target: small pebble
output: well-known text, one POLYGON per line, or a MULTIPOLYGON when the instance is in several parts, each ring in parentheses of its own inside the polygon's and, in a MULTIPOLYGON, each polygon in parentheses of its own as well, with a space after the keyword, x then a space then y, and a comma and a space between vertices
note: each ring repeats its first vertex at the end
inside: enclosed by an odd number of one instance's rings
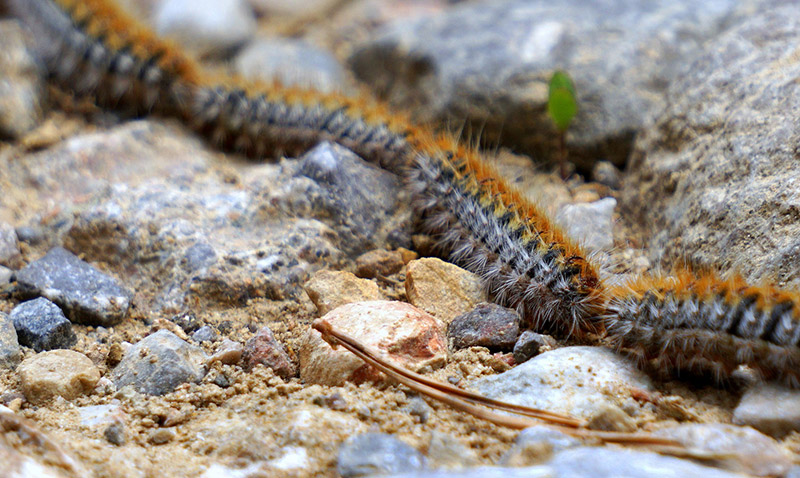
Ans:
POLYGON ((476 307, 479 303, 488 301, 480 279, 475 275, 452 264, 443 261, 437 258, 422 258, 408 263, 405 287, 409 302, 414 305, 447 323, 459 315, 468 312, 476 307))
POLYGON ((212 326, 205 325, 196 330, 192 335, 192 339, 196 342, 200 343, 205 342, 211 342, 215 341, 219 337, 216 331, 212 326))
POLYGON ((129 348, 125 353, 121 361, 113 371, 112 378, 118 390, 130 384, 140 393, 155 395, 162 395, 170 392, 182 383, 193 382, 199 382, 205 374, 206 354, 199 348, 189 344, 167 330, 161 330, 144 338, 129 348))
POLYGON ((104 429, 103 434, 104 438, 110 443, 115 445, 120 446, 124 445, 126 441, 126 432, 125 427, 122 423, 116 422, 109 425, 104 429))
MULTIPOLYGON (((446 342, 440 321, 430 315, 404 302, 371 301, 343 305, 325 315, 321 320, 325 320, 335 328, 357 339, 367 347, 382 353, 398 365, 416 371, 426 368, 438 368, 445 363, 447 352, 446 342)), ((341 385, 348 381, 359 383, 385 380, 384 376, 352 354, 340 347, 334 350, 323 340, 319 332, 310 329, 299 351, 300 375, 304 381, 324 385, 341 385)))
POLYGON ((127 313, 132 296, 131 292, 123 287, 117 280, 101 272, 65 249, 57 247, 52 249, 42 258, 29 264, 16 274, 18 284, 24 292, 45 297, 60 306, 70 320, 79 323, 108 326, 118 323, 127 313))
POLYGON ((357 277, 350 272, 338 271, 319 271, 313 275, 311 279, 305 283, 304 288, 309 297, 316 307, 319 315, 324 315, 342 305, 357 302, 380 300, 385 298, 375 282, 357 277))
POLYGON ((470 311, 454 318, 448 327, 448 338, 455 349, 460 349, 473 346, 482 346, 494 351, 507 351, 512 350, 519 334, 520 317, 516 311, 490 303, 482 303, 470 311))
POLYGON ((0 266, 0 286, 10 283, 14 273, 14 271, 4 266, 0 266))
POLYGON ((247 341, 243 349, 242 360, 246 370, 250 370, 258 364, 263 365, 271 369, 279 376, 286 379, 296 376, 297 371, 296 367, 288 355, 283 345, 275 339, 274 335, 268 327, 264 326, 258 331, 256 335, 247 341))
POLYGON ((0 369, 13 369, 19 364, 22 358, 21 350, 18 341, 17 335, 12 321, 7 314, 0 312, 0 369))
POLYGON ((524 330, 519 336, 513 348, 513 359, 519 364, 523 363, 535 356, 547 351, 555 349, 558 345, 556 340, 552 336, 540 334, 529 330, 524 330))
POLYGON ((35 404, 41 404, 59 396, 67 400, 71 400, 91 392, 100 378, 100 372, 90 359, 84 355, 70 350, 53 350, 39 353, 23 361, 18 367, 17 371, 19 375, 22 390, 27 400, 35 404))
POLYGON ((516 467, 536 465, 547 461, 556 453, 566 449, 581 446, 581 441, 560 431, 542 426, 534 426, 523 430, 518 434, 512 446, 499 460, 498 464, 505 466, 512 466, 516 467))
POLYGON ((376 249, 365 253, 356 258, 356 276, 369 279, 379 277, 387 277, 397 273, 402 269, 405 264, 403 256, 400 251, 390 251, 382 249, 376 249))
POLYGON ((794 390, 771 384, 760 384, 746 391, 733 413, 733 423, 741 425, 748 425, 769 435, 780 438, 793 431, 800 431, 800 390, 794 390))
POLYGON ((20 344, 30 347, 39 352, 46 350, 69 348, 77 342, 77 338, 72 328, 72 324, 64 315, 59 307, 45 298, 38 298, 33 300, 21 303, 14 308, 9 315, 14 325, 20 344))
POLYGON ((421 471, 425 469, 425 460, 422 454, 412 447, 390 435, 379 433, 366 433, 351 438, 341 445, 338 452, 337 471, 344 478, 351 478, 393 473, 421 471))
MULTIPOLYGON (((10 268, 18 268, 22 266, 22 259, 17 236, 15 229, 9 224, 4 222, 0 222, 0 266, 4 266, 10 268)), ((0 30, 2 30, 1 26, 3 22, 0 22, 0 30)))
POLYGON ((176 434, 175 430, 172 428, 160 428, 151 432, 148 438, 148 443, 155 445, 160 445, 165 444, 171 441, 175 438, 176 434))
POLYGON ((219 347, 212 357, 208 360, 208 366, 217 361, 227 365, 232 365, 237 363, 241 360, 243 353, 243 346, 239 343, 226 338, 225 337, 219 347))
POLYGON ((592 176, 593 181, 604 185, 612 189, 619 189, 621 185, 621 173, 610 161, 599 161, 593 165, 592 176))
POLYGON ((409 400, 407 408, 409 414, 418 418, 419 422, 423 424, 426 423, 433 409, 425 401, 425 400, 419 397, 414 397, 409 400))

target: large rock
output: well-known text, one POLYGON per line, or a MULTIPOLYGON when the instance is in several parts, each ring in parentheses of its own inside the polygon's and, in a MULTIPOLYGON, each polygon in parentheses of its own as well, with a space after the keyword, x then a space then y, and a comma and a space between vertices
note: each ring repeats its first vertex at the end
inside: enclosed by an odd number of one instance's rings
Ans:
POLYGON ((558 68, 568 71, 576 85, 580 109, 568 136, 570 158, 586 165, 602 157, 623 165, 634 135, 661 104, 665 86, 688 70, 692 55, 725 24, 737 3, 732 0, 720 0, 698 3, 690 0, 643 2, 635 0, 584 1, 508 0, 496 2, 470 2, 443 15, 405 20, 390 25, 350 58, 355 73, 381 94, 420 114, 422 121, 454 117, 460 122, 467 117, 485 139, 496 144, 498 135, 503 143, 548 159, 556 149, 556 135, 546 112, 549 76, 558 68))
POLYGON ((797 126, 800 115, 800 62, 796 61, 796 46, 800 40, 800 11, 794 5, 783 8, 764 9, 704 47, 704 53, 669 89, 666 108, 655 123, 644 131, 637 143, 631 165, 632 175, 625 183, 623 204, 628 215, 646 228, 652 258, 666 265, 684 262, 696 267, 714 267, 736 270, 750 280, 769 279, 800 287, 800 216, 796 192, 800 177, 797 161, 800 130, 797 126))
POLYGON ((760 384, 745 392, 733 413, 733 422, 740 425, 748 425, 770 435, 780 438, 794 431, 800 431, 800 391, 769 384, 760 384))

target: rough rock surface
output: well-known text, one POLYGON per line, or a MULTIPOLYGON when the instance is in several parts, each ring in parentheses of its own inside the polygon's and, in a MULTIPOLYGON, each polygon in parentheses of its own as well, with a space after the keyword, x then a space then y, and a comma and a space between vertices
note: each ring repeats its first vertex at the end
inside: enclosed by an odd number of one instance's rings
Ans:
POLYGON ((793 431, 800 431, 800 391, 787 389, 776 385, 759 384, 746 392, 733 412, 733 423, 741 425, 748 425, 770 435, 780 438, 793 431))
POLYGON ((344 478, 352 478, 411 471, 422 471, 425 466, 425 460, 421 453, 391 435, 376 433, 366 433, 352 438, 341 446, 338 454, 337 471, 344 478))
POLYGON ((613 213, 618 201, 612 198, 604 198, 590 203, 570 204, 563 207, 555 217, 556 222, 567 232, 569 236, 582 245, 589 251, 597 251, 608 250, 613 247, 613 213))
MULTIPOLYGON (((399 365, 412 370, 443 366, 447 353, 447 348, 441 321, 405 302, 371 301, 343 305, 323 316, 321 320, 326 320, 335 328, 355 338, 368 347, 379 352, 399 365)), ((333 351, 316 330, 310 330, 299 352, 300 376, 304 381, 327 385, 341 385, 348 381, 359 383, 371 380, 381 380, 381 374, 341 347, 333 351)))
POLYGON ((133 294, 121 285, 116 279, 98 270, 65 249, 57 247, 52 249, 42 258, 33 262, 18 272, 16 276, 20 287, 28 293, 43 296, 59 305, 73 322, 108 326, 116 324, 126 316, 133 294))
POLYGON ((348 303, 379 300, 385 299, 375 282, 359 278, 348 272, 342 271, 319 271, 304 285, 304 289, 316 307, 319 315, 323 315, 340 306, 348 303))
POLYGON ((0 312, 0 370, 8 368, 12 369, 20 363, 22 356, 16 332, 13 323, 6 313, 0 312))
POLYGON ((246 0, 163 0, 158 3, 153 15, 153 22, 157 31, 161 34, 174 38, 186 48, 201 54, 221 54, 249 40, 256 32, 256 22, 253 13, 246 0))
POLYGON ((15 229, 9 224, 4 222, 0 222, 0 266, 5 266, 15 268, 21 267, 21 254, 19 248, 17 235, 15 229))
POLYGON ((436 258, 422 258, 408 263, 405 287, 409 302, 436 317, 447 324, 455 317, 471 310, 478 304, 486 301, 487 297, 479 277, 459 267, 436 258))
POLYGON ((276 340, 271 330, 267 327, 263 327, 258 331, 256 335, 247 342, 243 350, 242 359, 246 368, 251 369, 259 363, 271 369, 278 375, 285 379, 288 379, 296 375, 296 367, 289 357, 285 349, 281 343, 276 340))
POLYGON ((27 49, 26 39, 23 30, 19 24, 13 21, 0 21, 0 69, 3 73, 3 80, 0 84, 0 138, 16 138, 21 136, 34 128, 40 120, 42 95, 44 86, 36 61, 27 49))
POLYGON ((64 315, 59 307, 45 298, 38 298, 33 300, 21 303, 14 308, 9 315, 14 325, 20 344, 31 347, 38 352, 45 350, 69 348, 76 343, 77 338, 72 328, 72 324, 64 315))
POLYGON ((19 374, 22 390, 28 400, 33 403, 40 404, 58 396, 71 400, 92 391, 100 378, 100 372, 90 359, 80 353, 69 350, 54 350, 37 354, 26 359, 19 365, 17 370, 19 374))
POLYGON ((795 80, 800 74, 796 45, 800 42, 800 13, 793 5, 762 12, 712 41, 686 75, 682 75, 669 89, 666 109, 638 140, 631 164, 633 175, 625 182, 623 205, 634 220, 647 227, 651 259, 668 266, 682 261, 696 267, 712 267, 738 271, 751 281, 772 280, 800 287, 800 223, 795 189, 800 182, 796 146, 800 141, 797 119, 800 115, 800 85, 795 80))
POLYGON ((473 346, 482 346, 494 350, 503 350, 508 351, 513 348, 519 334, 520 316, 515 310, 484 302, 471 311, 454 318, 448 326, 447 334, 452 346, 457 349, 473 346))
POLYGON ((574 78, 580 110, 569 131, 568 142, 571 159, 588 165, 600 156, 620 165, 625 162, 634 134, 662 104, 660 99, 666 86, 689 67, 690 59, 707 38, 720 31, 737 2, 722 0, 698 4, 689 0, 640 3, 636 0, 591 2, 572 0, 555 3, 543 0, 508 0, 499 2, 468 4, 441 15, 401 21, 387 27, 349 59, 356 74, 384 95, 421 114, 423 121, 451 117, 461 121, 466 118, 479 127, 483 137, 495 143, 502 129, 502 142, 545 159, 556 149, 555 134, 546 112, 547 84, 554 68, 564 69, 574 78))
POLYGON ((205 374, 205 364, 206 357, 202 350, 185 342, 169 331, 161 330, 142 339, 127 350, 122 360, 114 369, 112 378, 118 389, 130 384, 141 393, 156 395, 162 395, 170 392, 183 383, 190 382, 197 382, 202 379, 205 374))
POLYGON ((577 346, 557 349, 540 355, 504 373, 475 381, 473 385, 480 393, 499 400, 568 414, 590 420, 608 420, 620 422, 619 427, 624 429, 628 427, 626 410, 635 414, 638 407, 631 396, 632 391, 651 389, 650 380, 630 362, 605 348, 577 346))

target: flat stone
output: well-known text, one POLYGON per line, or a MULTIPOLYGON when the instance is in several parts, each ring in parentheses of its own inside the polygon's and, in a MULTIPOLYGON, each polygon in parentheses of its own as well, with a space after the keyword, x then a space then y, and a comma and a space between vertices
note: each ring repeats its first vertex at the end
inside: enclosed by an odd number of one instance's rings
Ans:
POLYGON ((345 75, 344 70, 332 54, 299 40, 280 38, 257 38, 239 53, 234 61, 235 70, 245 78, 269 82, 277 80, 283 85, 304 87, 324 92, 344 91, 345 75))
POLYGON ((459 267, 436 258, 422 258, 408 263, 405 287, 409 302, 448 324, 456 317, 473 309, 480 303, 488 300, 479 277, 459 267))
POLYGON ((13 323, 6 313, 0 312, 0 369, 13 369, 20 363, 22 356, 16 332, 13 323))
POLYGON ((9 315, 14 325, 20 344, 30 347, 39 352, 46 350, 69 348, 77 342, 77 338, 72 328, 72 324, 64 315, 59 307, 45 298, 38 298, 33 300, 21 303, 14 308, 9 315))
POLYGON ((569 204, 564 206, 556 216, 555 220, 568 234, 574 240, 581 244, 590 251, 608 250, 613 248, 613 216, 617 201, 609 197, 590 203, 569 204))
POLYGON ((19 249, 18 237, 14 228, 9 224, 4 222, 0 222, 0 266, 6 266, 10 268, 18 268, 22 266, 21 253, 19 249))
MULTIPOLYGON (((25 35, 22 28, 16 21, 0 21, 0 69, 3 73, 4 80, 0 83, 0 137, 15 139, 34 129, 40 123, 42 107, 42 100, 44 89, 43 76, 37 66, 37 61, 28 49, 25 35)), ((0 263, 2 263, 2 245, 0 240, 0 263)))
POLYGON ((713 423, 711 424, 685 424, 653 431, 653 435, 674 439, 691 449, 705 452, 710 456, 719 456, 719 458, 711 459, 709 463, 733 472, 754 476, 784 476, 793 465, 792 455, 773 439, 749 427, 740 427, 727 424, 713 423))
POLYGON ((566 449, 578 447, 582 445, 580 440, 557 430, 542 426, 535 426, 522 430, 516 437, 513 446, 499 459, 498 464, 505 466, 513 466, 518 467, 536 465, 548 461, 554 454, 566 449))
POLYGON ((557 342, 552 336, 540 334, 525 329, 519 336, 514 345, 513 352, 513 357, 516 363, 520 364, 541 353, 557 348, 557 342))
POLYGON ((297 371, 296 367, 289 357, 283 345, 276 340, 271 330, 265 326, 258 331, 255 336, 248 340, 244 347, 242 358, 244 366, 248 371, 258 364, 263 365, 271 369, 279 376, 285 379, 288 379, 296 375, 297 371))
POLYGON ((789 193, 800 180, 795 146, 800 140, 796 120, 800 114, 800 84, 794 81, 800 74, 800 64, 795 59, 795 50, 800 38, 800 12, 792 4, 779 7, 763 8, 705 45, 691 69, 672 84, 666 94, 667 108, 638 137, 621 198, 621 207, 647 234, 651 261, 668 269, 678 262, 699 270, 735 271, 752 283, 775 282, 792 289, 800 287, 800 221, 796 220, 797 197, 789 193))
POLYGON ((422 454, 412 447, 390 435, 379 433, 368 433, 354 436, 340 446, 337 461, 337 472, 344 478, 352 478, 394 473, 422 471, 425 467, 425 460, 422 454))
POLYGON ((162 0, 157 3, 153 16, 153 22, 157 33, 175 39, 186 48, 202 55, 219 55, 244 43, 254 36, 257 26, 254 14, 245 0, 162 0))
POLYGON ((172 391, 181 384, 191 382, 199 382, 205 374, 206 354, 199 348, 189 344, 167 330, 159 330, 128 348, 121 361, 113 370, 112 379, 118 389, 131 384, 138 392, 153 395, 163 395, 172 391))
POLYGON ((361 279, 349 272, 343 271, 319 271, 304 285, 304 289, 316 307, 319 315, 324 315, 342 305, 350 303, 380 300, 385 299, 376 283, 366 279, 361 279))
POLYGON ((21 388, 27 400, 35 404, 42 404, 58 396, 71 400, 91 392, 100 378, 100 372, 90 359, 84 355, 70 350, 54 350, 40 353, 26 359, 18 366, 17 371, 19 375, 21 388))
POLYGON ((609 410, 616 410, 623 415, 627 414, 622 410, 631 410, 631 414, 639 409, 630 391, 648 390, 652 387, 649 378, 626 359, 605 348, 597 347, 576 346, 562 348, 544 353, 504 373, 480 379, 471 384, 482 394, 502 401, 563 413, 589 420, 609 415, 609 410))
MULTIPOLYGON (((403 367, 416 371, 443 366, 446 359, 447 347, 441 324, 437 319, 407 303, 383 301, 371 301, 343 305, 323 316, 321 320, 329 322, 333 327, 358 340, 366 346, 403 367)), ((341 385, 348 381, 358 383, 383 380, 384 376, 341 347, 333 351, 316 330, 310 329, 299 351, 300 375, 304 381, 326 385, 341 385)))
POLYGON ((126 316, 133 293, 121 285, 117 280, 93 267, 65 249, 57 247, 52 249, 42 258, 31 263, 16 274, 17 281, 23 291, 30 294, 40 295, 59 305, 73 322, 107 326, 116 324, 126 316))
POLYGON ((355 74, 382 95, 417 115, 422 122, 441 123, 452 118, 467 120, 488 144, 504 144, 537 158, 551 158, 558 151, 556 133, 547 112, 548 82, 554 70, 563 68, 574 80, 579 107, 566 139, 570 159, 588 169, 598 157, 622 166, 626 160, 635 134, 664 105, 663 94, 668 84, 688 70, 706 40, 723 30, 738 5, 732 0, 697 3, 690 0, 650 2, 569 0, 557 2, 542 0, 507 0, 494 2, 460 4, 441 14, 432 9, 428 14, 398 21, 383 27, 349 58, 355 74))
POLYGON ((459 349, 474 346, 482 346, 494 350, 507 351, 512 350, 519 334, 520 317, 516 311, 490 303, 482 303, 472 310, 453 319, 448 326, 448 338, 455 349, 459 349))
POLYGON ((777 385, 767 384, 759 384, 746 391, 733 413, 733 423, 740 425, 748 425, 769 435, 780 438, 791 432, 800 430, 800 391, 785 388, 777 385))

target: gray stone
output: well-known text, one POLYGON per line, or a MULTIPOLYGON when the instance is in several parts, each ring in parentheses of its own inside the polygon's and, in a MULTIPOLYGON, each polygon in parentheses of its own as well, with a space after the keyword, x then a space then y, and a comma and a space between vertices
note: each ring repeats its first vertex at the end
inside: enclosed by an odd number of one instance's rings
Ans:
POLYGON ((617 201, 613 198, 607 197, 591 203, 567 204, 556 215, 556 221, 568 234, 574 240, 580 243, 587 249, 591 251, 607 250, 613 248, 613 216, 617 201))
POLYGON ((9 315, 14 325, 20 344, 30 347, 39 352, 46 350, 69 348, 77 342, 77 338, 72 328, 72 324, 64 315, 60 308, 52 302, 44 298, 39 298, 21 303, 14 308, 9 315))
POLYGON ((736 271, 752 282, 766 280, 782 283, 794 288, 800 285, 800 221, 797 217, 796 184, 800 184, 800 171, 797 167, 797 145, 800 141, 797 119, 800 115, 800 83, 793 81, 800 76, 800 66, 795 57, 796 46, 800 40, 800 10, 793 6, 762 9, 740 25, 721 35, 702 49, 705 53, 668 89, 666 110, 639 137, 630 165, 631 175, 625 182, 622 199, 623 211, 648 233, 656 232, 649 242, 651 260, 664 265, 686 263, 696 269, 712 268, 736 271))
POLYGON ((733 413, 733 423, 740 425, 748 425, 767 434, 780 438, 791 432, 800 430, 800 391, 785 388, 777 385, 767 384, 759 384, 746 391, 733 413))
POLYGON ((404 472, 419 472, 425 468, 425 459, 416 449, 389 435, 380 433, 367 433, 352 437, 340 446, 338 454, 337 471, 344 478, 348 478, 404 472))
POLYGON ((513 348, 513 357, 515 361, 520 364, 525 362, 537 355, 546 351, 557 348, 557 342, 552 336, 539 334, 529 330, 524 330, 519 336, 513 348))
POLYGON ((538 464, 549 460, 554 454, 566 449, 581 446, 581 440, 559 431, 543 426, 536 426, 522 430, 517 436, 512 447, 499 459, 498 464, 506 466, 528 466, 538 464))
POLYGON ((270 81, 279 80, 283 85, 305 87, 325 92, 342 91, 345 85, 345 74, 340 64, 331 54, 299 40, 274 38, 259 38, 251 43, 235 58, 234 65, 237 72, 243 76, 253 80, 270 81))
POLYGON ((183 46, 202 55, 214 54, 219 55, 249 40, 255 34, 256 26, 255 17, 246 0, 160 0, 156 6, 153 16, 153 22, 158 33, 175 39, 183 46))
POLYGON ((11 282, 11 278, 14 276, 14 271, 10 269, 0 265, 0 287, 11 282))
POLYGON ((422 121, 467 118, 488 142, 507 144, 540 158, 550 158, 557 149, 554 129, 545 109, 549 78, 556 67, 568 71, 576 85, 579 110, 567 137, 570 159, 586 166, 603 157, 618 165, 625 163, 634 135, 661 106, 664 87, 689 68, 693 55, 707 39, 721 31, 738 3, 732 0, 718 0, 699 4, 690 0, 645 2, 634 0, 584 1, 508 0, 496 2, 478 2, 452 8, 446 14, 400 21, 389 26, 349 59, 356 74, 386 97, 396 100, 410 111, 419 112, 422 121))
POLYGON ((115 324, 124 318, 130 305, 132 293, 126 289, 114 278, 96 269, 65 249, 57 247, 52 249, 42 258, 33 262, 18 272, 16 276, 20 288, 27 293, 43 296, 59 305, 73 322, 107 326, 115 324))
POLYGON ((113 371, 112 378, 118 389, 131 384, 138 392, 154 395, 162 395, 170 392, 183 383, 192 382, 199 382, 206 373, 204 365, 207 357, 204 352, 200 349, 187 343, 172 333, 166 330, 161 330, 142 339, 127 350, 122 360, 113 371))
POLYGON ((104 429, 103 434, 104 438, 110 443, 115 445, 120 446, 124 445, 127 439, 126 435, 127 435, 125 426, 122 423, 116 422, 109 425, 104 429))
POLYGON ((587 419, 608 415, 610 409, 618 409, 623 416, 623 410, 630 410, 632 414, 639 408, 629 391, 651 390, 650 380, 629 361, 602 347, 575 346, 557 349, 540 355, 504 373, 480 379, 472 384, 481 394, 503 401, 567 414, 587 419))
POLYGON ((17 235, 15 229, 9 224, 4 222, 0 222, 0 266, 6 266, 12 268, 19 268, 22 264, 17 235))
POLYGON ((622 182, 622 174, 620 170, 611 163, 607 161, 598 161, 593 167, 591 176, 593 181, 604 185, 612 189, 619 189, 622 182))
POLYGON ((13 323, 6 313, 0 312, 0 369, 14 368, 20 363, 22 356, 16 332, 13 323))
POLYGON ((705 463, 734 472, 755 476, 784 476, 792 466, 792 455, 773 439, 749 427, 738 427, 733 425, 717 424, 682 424, 677 426, 654 431, 653 435, 675 439, 690 449, 704 453, 711 458, 705 463))
POLYGON ((349 150, 336 144, 325 142, 306 153, 297 164, 290 168, 292 179, 283 187, 283 191, 275 199, 284 211, 291 214, 311 215, 326 223, 340 235, 342 249, 352 258, 377 247, 386 240, 389 233, 402 226, 395 221, 409 220, 407 215, 393 220, 391 214, 400 208, 404 196, 399 179, 394 175, 365 162, 349 150))
MULTIPOLYGON (((42 97, 44 90, 43 76, 37 66, 36 60, 28 50, 25 36, 22 29, 16 21, 0 21, 0 69, 3 73, 3 79, 0 83, 0 138, 4 137, 13 139, 18 138, 37 126, 40 121, 42 106, 42 97)), ((2 263, 2 251, 0 251, 0 263, 2 263)))
POLYGON ((455 471, 425 471, 388 475, 383 474, 379 475, 370 475, 371 477, 392 478, 557 478, 552 469, 544 466, 538 466, 536 467, 515 468, 497 467, 481 467, 455 471))
POLYGON ((456 316, 448 326, 448 340, 455 349, 459 349, 474 346, 482 346, 494 350, 502 350, 507 351, 513 348, 519 334, 520 317, 516 311, 490 303, 482 303, 469 312, 456 316))
POLYGON ((204 325, 195 331, 192 335, 192 339, 198 343, 207 342, 211 342, 215 341, 219 337, 216 331, 212 326, 204 325))

